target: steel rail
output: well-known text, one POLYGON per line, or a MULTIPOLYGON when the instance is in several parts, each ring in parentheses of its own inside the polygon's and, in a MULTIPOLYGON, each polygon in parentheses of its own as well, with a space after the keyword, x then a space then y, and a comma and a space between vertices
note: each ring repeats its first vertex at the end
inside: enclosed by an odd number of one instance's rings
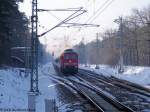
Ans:
POLYGON ((109 96, 101 90, 99 89, 95 86, 90 83, 82 78, 78 76, 76 76, 76 78, 83 82, 84 82, 84 83, 73 81, 75 80, 71 80, 69 81, 75 82, 79 84, 83 85, 88 88, 91 89, 101 96, 108 102, 118 109, 122 112, 134 112, 132 109, 124 105, 113 98, 109 96))
POLYGON ((75 91, 80 95, 88 100, 92 106, 93 104, 94 108, 95 106, 96 108, 98 111, 99 112, 105 112, 102 107, 101 107, 90 97, 84 92, 80 90, 75 86, 68 80, 57 76, 53 76, 45 73, 45 75, 49 76, 47 75, 49 75, 52 80, 58 81, 62 83, 63 83, 63 84, 66 88, 71 89, 75 91))
MULTIPOLYGON (((94 72, 86 70, 80 69, 80 72, 83 71, 89 74, 87 75, 90 76, 98 80, 101 81, 106 84, 110 85, 110 83, 111 81, 111 85, 118 86, 116 87, 121 87, 126 89, 131 90, 135 92, 145 96, 150 97, 150 90, 141 86, 137 84, 135 84, 131 82, 120 79, 113 77, 109 77, 109 80, 106 76, 107 80, 106 78, 104 82, 104 78, 102 81, 102 77, 99 76, 101 75, 94 72), (93 76, 93 74, 95 74, 94 77, 93 76)), ((103 77, 105 77, 104 75, 103 77)))
MULTIPOLYGON (((126 106, 122 104, 113 98, 109 96, 106 93, 102 92, 103 91, 99 89, 95 86, 85 80, 80 78, 81 77, 75 76, 71 77, 67 76, 65 78, 66 82, 63 82, 64 83, 68 85, 68 84, 73 83, 70 85, 74 87, 73 88, 77 91, 78 91, 78 93, 82 94, 82 96, 86 97, 89 101, 93 103, 101 112, 106 112, 111 110, 113 112, 134 112, 133 110, 126 106), (94 99, 95 96, 98 96, 96 97, 102 100, 97 100, 96 98, 94 99), (89 95, 93 93, 96 93, 92 96, 93 95, 89 95), (85 91, 88 90, 92 92, 85 91), (103 102, 103 104, 101 103, 99 102, 103 102), (87 89, 82 89, 85 88, 87 89)), ((64 81, 64 79, 62 80, 62 77, 61 79, 62 81, 64 81)))

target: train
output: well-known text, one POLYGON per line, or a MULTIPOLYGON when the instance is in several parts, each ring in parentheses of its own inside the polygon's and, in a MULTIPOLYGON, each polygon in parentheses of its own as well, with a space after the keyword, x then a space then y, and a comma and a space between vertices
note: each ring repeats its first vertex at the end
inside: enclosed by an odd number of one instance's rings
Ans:
POLYGON ((64 74, 69 74, 67 73, 71 74, 75 74, 78 73, 78 54, 72 49, 68 49, 64 50, 64 51, 60 56, 60 57, 55 60, 57 64, 57 66, 60 72, 62 72, 64 74))

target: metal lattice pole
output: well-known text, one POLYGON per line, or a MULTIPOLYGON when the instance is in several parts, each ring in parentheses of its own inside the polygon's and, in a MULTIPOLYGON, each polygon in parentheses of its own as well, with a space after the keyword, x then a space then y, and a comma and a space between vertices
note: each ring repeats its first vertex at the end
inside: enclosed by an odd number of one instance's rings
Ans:
POLYGON ((38 41, 39 43, 38 38, 37 34, 38 30, 37 26, 38 27, 37 23, 38 21, 37 6, 37 0, 32 0, 32 17, 31 15, 32 30, 31 45, 31 79, 30 92, 37 93, 37 94, 39 93, 38 86, 38 41))

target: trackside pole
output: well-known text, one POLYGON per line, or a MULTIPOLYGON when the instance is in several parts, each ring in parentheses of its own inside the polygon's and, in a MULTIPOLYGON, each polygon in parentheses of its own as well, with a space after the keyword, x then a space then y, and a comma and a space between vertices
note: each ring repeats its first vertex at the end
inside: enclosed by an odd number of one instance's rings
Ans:
POLYGON ((29 92, 28 95, 28 112, 36 112, 36 101, 35 103, 36 94, 32 92, 29 92))
POLYGON ((124 38, 123 31, 123 22, 122 17, 119 18, 120 24, 120 29, 119 27, 120 31, 120 66, 118 71, 119 73, 123 73, 124 72, 123 61, 123 36, 124 38))
POLYGON ((45 99, 45 112, 58 112, 57 109, 58 111, 55 100, 53 99, 45 99))
MULTIPOLYGON (((96 33, 96 50, 97 54, 96 54, 98 58, 99 56, 99 46, 98 43, 99 45, 98 40, 99 42, 98 37, 98 33, 96 33)), ((97 64, 99 64, 98 59, 97 57, 97 60, 95 69, 99 69, 99 65, 97 64)))
POLYGON ((30 92, 28 94, 28 108, 29 110, 27 111, 32 112, 36 112, 36 104, 35 100, 37 95, 39 95, 38 82, 38 47, 39 43, 37 35, 38 35, 38 18, 37 5, 37 3, 38 5, 37 0, 32 0, 32 9, 31 24, 32 28, 31 32, 32 30, 31 37, 31 50, 30 65, 31 70, 30 73, 30 92))
POLYGON ((119 26, 119 40, 120 38, 119 43, 119 51, 120 55, 119 66, 118 73, 123 73, 124 72, 124 68, 123 65, 124 67, 123 56, 123 36, 124 38, 123 29, 123 21, 122 17, 119 17, 119 19, 116 19, 114 22, 121 24, 119 26))

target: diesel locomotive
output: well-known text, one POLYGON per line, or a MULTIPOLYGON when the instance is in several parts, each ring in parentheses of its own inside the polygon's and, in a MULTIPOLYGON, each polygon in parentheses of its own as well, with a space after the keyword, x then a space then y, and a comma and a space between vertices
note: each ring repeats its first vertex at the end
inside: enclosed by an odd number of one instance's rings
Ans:
POLYGON ((70 74, 74 73, 72 74, 78 73, 78 54, 72 49, 68 49, 64 50, 64 51, 60 56, 58 60, 57 58, 57 63, 59 63, 59 68, 61 72, 65 74, 66 73, 70 73, 70 74))

